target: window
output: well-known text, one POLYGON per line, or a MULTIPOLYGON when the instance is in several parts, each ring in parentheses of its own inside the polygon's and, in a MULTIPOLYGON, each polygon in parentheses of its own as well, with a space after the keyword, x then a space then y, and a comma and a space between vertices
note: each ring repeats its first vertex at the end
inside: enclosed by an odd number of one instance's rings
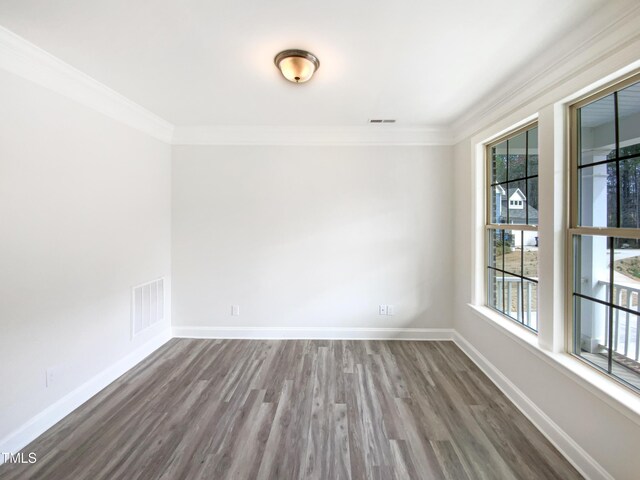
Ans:
POLYGON ((537 231, 538 219, 538 134, 537 125, 530 125, 487 146, 487 210, 486 214, 487 256, 487 305, 531 330, 537 331, 538 237, 537 231))
POLYGON ((571 156, 570 269, 572 273, 570 292, 572 352, 576 355, 617 379, 640 390, 640 170, 640 74, 583 100, 571 106, 571 156))

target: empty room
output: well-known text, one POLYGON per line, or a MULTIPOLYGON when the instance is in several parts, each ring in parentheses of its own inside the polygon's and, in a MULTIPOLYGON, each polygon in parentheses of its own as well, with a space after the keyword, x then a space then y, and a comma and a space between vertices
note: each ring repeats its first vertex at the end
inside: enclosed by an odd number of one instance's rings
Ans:
POLYGON ((91 480, 345 479, 544 480, 640 480, 640 2, 636 0, 352 0, 313 2, 302 0, 0 0, 0 479, 91 480))

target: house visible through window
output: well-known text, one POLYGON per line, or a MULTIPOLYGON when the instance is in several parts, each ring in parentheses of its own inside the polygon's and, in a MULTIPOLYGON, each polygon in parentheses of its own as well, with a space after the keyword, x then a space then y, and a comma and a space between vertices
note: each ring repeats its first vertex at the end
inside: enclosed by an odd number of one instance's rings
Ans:
POLYGON ((573 274, 570 303, 572 308, 573 353, 612 376, 640 390, 640 119, 640 74, 635 77, 579 102, 571 108, 572 130, 572 184, 570 229, 572 253, 569 257, 573 274))
POLYGON ((487 146, 487 219, 486 223, 487 245, 487 305, 528 328, 537 331, 538 325, 537 311, 538 283, 538 128, 534 124, 487 146))

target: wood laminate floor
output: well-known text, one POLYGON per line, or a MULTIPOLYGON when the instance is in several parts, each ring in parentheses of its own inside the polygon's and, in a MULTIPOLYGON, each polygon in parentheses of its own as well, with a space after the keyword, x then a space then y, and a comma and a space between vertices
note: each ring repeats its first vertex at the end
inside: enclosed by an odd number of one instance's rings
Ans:
POLYGON ((452 342, 366 341, 271 341, 174 339, 26 447, 24 452, 37 452, 36 465, 5 464, 0 469, 2 479, 228 479, 558 479, 567 480, 582 477, 452 342))

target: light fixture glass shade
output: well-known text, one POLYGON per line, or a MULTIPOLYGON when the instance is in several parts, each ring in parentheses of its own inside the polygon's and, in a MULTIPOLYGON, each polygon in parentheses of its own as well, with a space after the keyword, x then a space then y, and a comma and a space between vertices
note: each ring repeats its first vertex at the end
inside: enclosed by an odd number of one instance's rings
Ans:
POLYGON ((303 83, 309 81, 319 66, 319 60, 312 54, 308 52, 300 50, 287 50, 279 53, 275 58, 274 62, 281 72, 284 77, 288 80, 295 83, 303 83))

